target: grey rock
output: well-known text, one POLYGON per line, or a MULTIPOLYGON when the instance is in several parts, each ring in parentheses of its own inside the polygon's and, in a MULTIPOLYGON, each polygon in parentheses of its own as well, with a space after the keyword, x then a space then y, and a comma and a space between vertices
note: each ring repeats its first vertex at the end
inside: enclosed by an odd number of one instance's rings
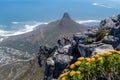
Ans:
POLYGON ((74 35, 73 34, 73 39, 77 42, 84 43, 86 40, 87 37, 89 37, 82 33, 78 33, 74 35))
POLYGON ((72 56, 65 54, 58 54, 53 58, 55 58, 55 62, 58 62, 66 64, 70 63, 73 58, 72 57, 72 56))
POLYGON ((85 35, 92 38, 96 37, 96 33, 98 29, 96 28, 97 29, 89 30, 84 32, 85 35))
POLYGON ((100 27, 105 28, 112 28, 116 26, 117 26, 118 22, 119 24, 118 20, 118 16, 113 16, 109 18, 105 18, 107 19, 101 21, 100 26, 100 27))
POLYGON ((55 69, 53 75, 54 78, 58 78, 59 76, 64 70, 72 61, 73 57, 67 54, 58 54, 54 57, 55 65, 55 69))
POLYGON ((58 49, 58 53, 64 54, 67 53, 71 53, 72 51, 72 45, 70 44, 68 45, 66 45, 61 48, 58 49))
POLYGON ((110 50, 111 50, 115 49, 111 46, 113 45, 107 44, 102 44, 102 45, 95 47, 93 53, 92 51, 92 55, 96 54, 97 53, 102 53, 106 52, 110 50))
POLYGON ((79 52, 81 56, 86 57, 90 56, 92 53, 94 49, 95 48, 103 43, 94 43, 92 44, 79 44, 78 47, 79 52))
POLYGON ((112 36, 108 35, 110 36, 105 36, 102 41, 102 42, 107 44, 111 44, 114 48, 119 45, 119 38, 114 36, 112 36))
POLYGON ((110 44, 106 44, 99 42, 91 44, 84 45, 86 44, 79 44, 78 47, 79 52, 81 56, 86 57, 93 55, 97 53, 103 52, 107 51, 112 50, 114 49, 112 45, 110 44))
POLYGON ((47 65, 54 66, 55 64, 55 63, 52 57, 51 57, 47 59, 47 65))

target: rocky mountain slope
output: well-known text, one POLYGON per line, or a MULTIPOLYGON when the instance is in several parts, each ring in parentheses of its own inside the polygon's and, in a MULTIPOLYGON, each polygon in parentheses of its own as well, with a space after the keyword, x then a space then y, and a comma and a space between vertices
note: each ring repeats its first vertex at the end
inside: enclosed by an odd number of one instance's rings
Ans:
MULTIPOLYGON (((15 68, 16 69, 15 65, 18 66, 16 65, 20 66, 20 67, 20 68, 24 68, 24 66, 26 66, 24 63, 29 60, 29 58, 36 54, 37 52, 38 54, 39 47, 42 43, 43 45, 47 43, 48 44, 54 45, 59 37, 64 37, 62 36, 68 34, 70 35, 80 31, 81 29, 82 31, 86 29, 86 26, 81 25, 73 21, 70 17, 68 13, 65 13, 63 17, 62 18, 62 19, 49 23, 46 27, 45 24, 43 29, 39 28, 39 26, 33 31, 28 33, 16 36, 12 36, 7 38, 1 42, 0 43, 0 55, 1 53, 0 61, 1 59, 0 64, 5 66, 1 67, 3 71, 7 71, 5 70, 8 69, 10 71, 12 70, 14 72, 11 73, 18 74, 20 74, 19 76, 21 76, 21 74, 20 73, 15 72, 11 69, 13 68, 14 69, 15 68), (21 66, 19 65, 19 61, 21 61, 20 64, 24 64, 24 65, 21 66), (8 68, 6 67, 10 66, 12 67, 8 68), (4 65, 4 64, 8 64, 9 65, 4 65)), ((5 74, 4 74, 2 75, 3 72, 1 72, 2 77, 0 79, 6 79, 5 75, 4 77, 5 74)), ((11 75, 11 77, 7 79, 11 79, 15 76, 17 75, 11 75)), ((22 70, 19 69, 18 71, 18 72, 22 70)), ((29 64, 29 66, 30 70, 31 68, 29 64)), ((6 75, 7 75, 11 72, 7 72, 9 73, 7 74, 6 75)), ((36 60, 35 63, 37 64, 36 60)), ((33 65, 31 65, 31 66, 35 66, 33 65)), ((23 70, 24 73, 24 69, 23 70)), ((25 71, 26 73, 26 70, 25 71)))
MULTIPOLYGON (((57 79, 61 73, 65 71, 68 66, 69 65, 73 62, 76 61, 77 57, 83 56, 85 57, 93 55, 99 52, 104 52, 112 49, 116 49, 120 50, 119 47, 119 41, 120 37, 115 35, 114 33, 119 30, 120 25, 119 16, 119 14, 113 21, 113 17, 106 19, 102 21, 101 21, 99 29, 95 29, 83 32, 82 34, 80 33, 74 34, 72 43, 65 45, 62 47, 58 47, 58 49, 52 50, 52 52, 53 53, 49 54, 48 53, 51 49, 50 47, 46 52, 46 50, 42 50, 45 48, 41 48, 37 57, 33 59, 31 63, 32 65, 29 64, 27 67, 19 71, 22 73, 17 73, 17 77, 16 75, 15 79, 20 80, 21 80, 26 79, 24 80, 31 79, 29 80, 35 79, 39 80, 43 79, 43 74, 45 80, 50 80, 54 78, 56 78, 57 79), (101 40, 97 40, 97 36, 98 32, 101 31, 102 35, 105 29, 108 33, 101 38, 100 39, 98 35, 98 38, 101 40), (108 24, 112 24, 113 26, 110 25, 110 29, 108 24), (49 55, 47 57, 46 53, 47 54, 49 55), (47 62, 47 65, 44 64, 47 62), (116 26, 116 23, 118 25, 116 26), (104 25, 103 22, 103 21, 104 21, 104 25), (115 28, 117 27, 118 27, 119 28, 115 28), (46 73, 43 72, 45 71, 46 73), (40 75, 39 77, 37 76, 40 75), (109 22, 108 20, 109 19, 109 22), (111 21, 113 22, 110 22, 111 21), (101 30, 102 29, 104 30, 101 30), (114 30, 115 29, 117 30, 114 30), (30 72, 31 71, 33 72, 30 72), (24 74, 26 75, 23 75, 24 74), (22 79, 21 78, 22 76, 22 79)), ((64 15, 63 19, 59 22, 58 20, 59 23, 64 20, 66 21, 68 21, 64 19, 64 17, 68 17, 69 19, 68 15, 64 15)), ((61 24, 63 28, 66 25, 61 24)), ((117 34, 118 35, 120 34, 118 31, 117 34)), ((99 34, 101 35, 100 32, 99 34)), ((51 24, 52 26, 52 23, 51 24)))
POLYGON ((33 54, 33 53, 37 53, 38 49, 40 44, 46 44, 46 41, 48 45, 49 44, 53 45, 55 41, 56 40, 60 37, 67 34, 71 35, 72 34, 77 32, 82 31, 86 29, 86 26, 81 25, 77 23, 71 19, 68 13, 65 13, 62 18, 62 19, 55 21, 50 23, 42 29, 38 29, 34 31, 24 34, 10 37, 6 39, 3 41, 2 42, 0 46, 12 47, 12 48, 20 50, 24 52, 26 52, 26 51, 33 54))
MULTIPOLYGON (((22 64, 25 63, 27 64, 21 65, 23 66, 14 70, 14 67, 15 69, 17 65, 20 66, 21 66, 18 64, 22 62, 11 63, 12 67, 10 68, 7 67, 10 65, 5 65, 1 67, 0 68, 0 75, 2 75, 1 79, 7 79, 5 80, 11 79, 16 80, 52 80, 57 79, 61 73, 65 72, 69 67, 70 64, 76 61, 77 58, 82 56, 85 57, 89 57, 97 53, 100 53, 108 51, 113 49, 120 50, 120 31, 119 33, 120 25, 120 18, 118 14, 115 19, 114 21, 112 17, 111 17, 101 21, 100 26, 98 29, 94 29, 81 32, 74 34, 73 39, 73 41, 71 41, 67 44, 65 44, 61 47, 58 46, 57 48, 53 46, 51 47, 45 46, 41 46, 39 50, 39 54, 35 57, 29 61, 23 61, 22 64), (7 70, 8 70, 8 74, 2 74, 7 70), (109 25, 106 24, 109 24, 114 25, 109 28, 109 25), (13 73, 15 74, 16 72, 16 75, 13 75, 13 73), (106 20, 110 19, 109 20, 109 21, 106 20), (10 79, 9 76, 9 74, 10 75, 10 79), (104 20, 104 25, 103 23, 104 20), (12 76, 11 74, 12 71, 12 76), (8 77, 6 77, 7 75, 8 77)), ((69 17, 69 16, 65 14, 62 21, 64 20, 64 17, 69 17)), ((62 26, 63 27, 64 27, 63 23, 62 26)), ((61 23, 58 21, 57 21, 57 22, 61 23)), ((49 31, 48 27, 46 30, 48 29, 49 31)), ((54 27, 53 25, 52 27, 54 27)), ((67 29, 66 27, 65 29, 67 29)), ((55 35, 54 37, 56 37, 55 35)), ((52 23, 51 24, 52 26, 52 23)), ((51 31, 52 33, 52 30, 51 31)), ((47 38, 46 39, 47 41, 47 38)))

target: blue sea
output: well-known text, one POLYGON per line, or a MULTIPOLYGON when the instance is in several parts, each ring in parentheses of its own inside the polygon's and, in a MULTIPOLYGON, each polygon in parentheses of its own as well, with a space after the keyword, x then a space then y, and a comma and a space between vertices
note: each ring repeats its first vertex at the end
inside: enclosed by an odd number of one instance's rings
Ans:
POLYGON ((0 0, 0 36, 6 36, 11 34, 12 35, 18 34, 22 32, 23 33, 27 32, 32 31, 35 26, 40 25, 46 23, 48 23, 52 21, 60 19, 63 16, 64 12, 68 12, 72 18, 74 20, 82 24, 83 21, 83 23, 88 22, 98 22, 101 20, 110 16, 116 15, 120 14, 120 0, 0 0))

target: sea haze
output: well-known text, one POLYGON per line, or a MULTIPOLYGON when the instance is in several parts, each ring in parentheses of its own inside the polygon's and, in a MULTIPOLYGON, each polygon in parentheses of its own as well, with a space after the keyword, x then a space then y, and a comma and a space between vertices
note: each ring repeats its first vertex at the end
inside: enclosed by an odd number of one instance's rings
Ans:
POLYGON ((84 24, 98 23, 103 19, 110 16, 119 14, 120 12, 120 1, 118 0, 0 0, 0 36, 8 36, 21 34, 32 31, 36 26, 46 23, 48 23, 55 20, 60 19, 64 12, 68 12, 73 19, 74 20, 79 23, 84 24))

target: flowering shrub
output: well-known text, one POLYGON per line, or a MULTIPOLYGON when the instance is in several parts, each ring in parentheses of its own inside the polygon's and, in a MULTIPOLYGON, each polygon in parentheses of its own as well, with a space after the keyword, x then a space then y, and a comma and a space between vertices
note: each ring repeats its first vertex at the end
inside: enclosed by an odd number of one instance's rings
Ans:
POLYGON ((105 80, 103 79, 110 80, 120 80, 120 75, 119 77, 120 73, 120 51, 110 50, 112 51, 109 51, 105 53, 99 53, 89 58, 86 58, 82 57, 78 58, 76 62, 72 64, 71 64, 68 71, 60 75, 59 80, 99 80, 97 79, 101 80, 105 80))

